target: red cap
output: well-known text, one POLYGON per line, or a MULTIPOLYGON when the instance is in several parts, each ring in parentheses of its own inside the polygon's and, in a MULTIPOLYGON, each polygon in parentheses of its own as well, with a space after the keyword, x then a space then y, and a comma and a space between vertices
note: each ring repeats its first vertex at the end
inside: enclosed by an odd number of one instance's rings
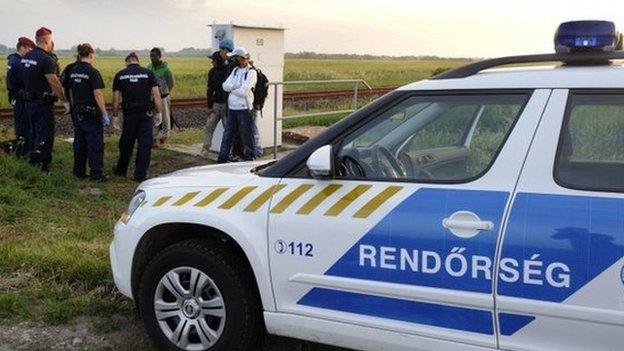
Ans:
POLYGON ((138 60, 138 56, 137 55, 135 52, 132 52, 130 53, 126 56, 125 61, 127 61, 131 59, 132 58, 136 59, 137 60, 138 60))
POLYGON ((20 37, 18 40, 17 46, 20 47, 36 48, 34 47, 36 46, 35 43, 33 41, 26 37, 20 37))
POLYGON ((51 33, 53 32, 49 29, 45 27, 40 27, 36 32, 36 37, 41 37, 49 35, 53 34, 51 33))

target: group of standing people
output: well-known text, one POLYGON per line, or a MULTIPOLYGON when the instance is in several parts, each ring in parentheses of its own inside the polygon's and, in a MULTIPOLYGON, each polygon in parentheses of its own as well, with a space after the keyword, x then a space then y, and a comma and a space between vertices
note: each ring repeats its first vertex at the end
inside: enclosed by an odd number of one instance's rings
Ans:
POLYGON ((231 161, 250 160, 261 157, 263 152, 260 142, 259 132, 257 122, 262 113, 262 109, 267 95, 267 85, 268 81, 261 71, 254 67, 248 51, 240 46, 235 48, 231 39, 222 39, 219 44, 219 50, 213 53, 211 57, 213 67, 209 70, 207 82, 207 99, 209 116, 206 125, 203 152, 208 153, 211 149, 214 132, 219 122, 223 123, 224 129, 217 161, 223 163, 231 161))
MULTIPOLYGON (((15 54, 8 56, 7 87, 14 114, 15 140, 15 153, 43 171, 50 172, 55 130, 54 107, 57 102, 63 103, 66 114, 71 114, 74 130, 74 161, 73 174, 78 178, 98 181, 107 179, 104 170, 104 129, 111 127, 111 120, 106 109, 103 92, 105 87, 101 74, 93 65, 95 54, 93 46, 87 43, 77 45, 76 61, 61 70, 56 56, 53 52, 54 44, 51 29, 43 27, 36 31, 35 43, 26 37, 19 38, 15 54)), ((257 123, 267 95, 268 80, 261 71, 255 68, 248 52, 242 47, 235 47, 230 39, 222 39, 218 50, 211 55, 212 65, 207 81, 208 117, 205 130, 204 152, 210 150, 215 130, 220 121, 224 128, 218 156, 218 163, 254 159, 262 156, 257 123)), ((161 146, 166 142, 171 130, 170 93, 175 84, 174 77, 166 62, 162 60, 162 50, 155 48, 150 51, 151 64, 146 68, 140 66, 138 56, 133 52, 126 56, 124 69, 117 73, 113 82, 112 118, 119 118, 119 111, 123 112, 122 132, 119 142, 119 157, 112 174, 125 177, 136 144, 137 153, 134 180, 141 181, 146 178, 153 146, 161 146)))
MULTIPOLYGON (((15 53, 8 57, 7 76, 7 86, 10 102, 13 108, 15 136, 15 153, 43 171, 50 172, 55 129, 54 106, 59 100, 64 104, 66 114, 71 114, 74 130, 74 160, 73 175, 98 181, 107 179, 104 170, 104 129, 110 127, 111 120, 106 109, 103 91, 105 85, 99 71, 92 66, 96 54, 93 46, 87 43, 78 45, 76 59, 61 71, 57 57, 53 54, 54 44, 51 30, 43 27, 36 31, 36 42, 24 37, 19 38, 15 53)), ((171 127, 169 94, 175 85, 173 75, 166 62, 162 60, 162 51, 155 47, 150 53, 151 64, 146 68, 140 67, 137 53, 131 53, 124 59, 126 68, 117 73, 113 82, 113 118, 119 117, 119 111, 123 112, 122 132, 119 143, 119 158, 112 172, 118 176, 125 176, 136 144, 137 152, 134 179, 140 182, 146 178, 151 156, 151 149, 156 144, 163 145, 169 136, 171 127)))

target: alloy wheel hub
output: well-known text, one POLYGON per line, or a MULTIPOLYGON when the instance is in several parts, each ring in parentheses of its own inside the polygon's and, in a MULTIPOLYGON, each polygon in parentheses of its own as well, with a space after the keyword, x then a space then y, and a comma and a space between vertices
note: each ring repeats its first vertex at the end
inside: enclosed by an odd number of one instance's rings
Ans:
POLYGON ((201 311, 201 307, 197 300, 194 298, 190 298, 183 302, 182 307, 182 311, 185 316, 185 317, 189 318, 194 319, 198 317, 201 311))

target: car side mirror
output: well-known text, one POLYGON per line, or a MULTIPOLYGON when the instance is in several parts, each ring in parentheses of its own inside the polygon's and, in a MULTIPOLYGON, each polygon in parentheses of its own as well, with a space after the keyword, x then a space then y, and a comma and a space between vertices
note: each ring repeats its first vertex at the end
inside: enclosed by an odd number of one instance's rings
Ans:
POLYGON ((306 164, 311 176, 316 179, 332 179, 334 175, 333 164, 332 145, 326 145, 319 148, 312 153, 309 157, 306 164))

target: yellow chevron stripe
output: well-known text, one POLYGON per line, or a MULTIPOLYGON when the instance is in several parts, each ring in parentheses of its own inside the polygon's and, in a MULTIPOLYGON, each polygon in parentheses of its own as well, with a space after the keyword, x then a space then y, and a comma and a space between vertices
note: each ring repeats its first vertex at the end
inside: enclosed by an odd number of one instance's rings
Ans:
POLYGON ((317 207, 326 199, 343 186, 339 184, 330 184, 318 193, 302 206, 297 212, 297 214, 304 215, 310 214, 313 210, 317 207))
POLYGON ((354 214, 353 218, 367 218, 370 214, 376 210, 389 199, 404 188, 401 186, 389 186, 373 198, 363 206, 354 214))
POLYGON ((171 199, 171 196, 164 196, 160 198, 152 205, 154 207, 158 207, 163 205, 164 204, 169 200, 171 199))
POLYGON ((201 200, 194 205, 194 207, 205 207, 212 203, 213 202, 220 196, 230 188, 217 188, 201 200))
POLYGON ((223 203, 217 208, 221 209, 230 209, 240 202, 240 201, 250 193, 258 187, 256 186, 247 186, 242 188, 238 191, 231 197, 223 203))
POLYGON ((325 216, 337 216, 353 202, 372 187, 372 185, 358 185, 339 200, 326 212, 325 211, 325 216))
POLYGON ((279 203, 272 208, 270 212, 276 214, 280 214, 284 212, 291 204, 299 198, 314 186, 311 184, 302 184, 283 198, 279 203))
POLYGON ((186 194, 178 200, 171 205, 173 206, 181 206, 187 203, 197 196, 200 192, 201 191, 196 191, 194 192, 190 192, 186 194))
POLYGON ((246 212, 255 212, 268 201, 269 201, 272 196, 287 186, 284 184, 280 184, 278 185, 273 185, 263 192, 247 206, 244 210, 246 212))

